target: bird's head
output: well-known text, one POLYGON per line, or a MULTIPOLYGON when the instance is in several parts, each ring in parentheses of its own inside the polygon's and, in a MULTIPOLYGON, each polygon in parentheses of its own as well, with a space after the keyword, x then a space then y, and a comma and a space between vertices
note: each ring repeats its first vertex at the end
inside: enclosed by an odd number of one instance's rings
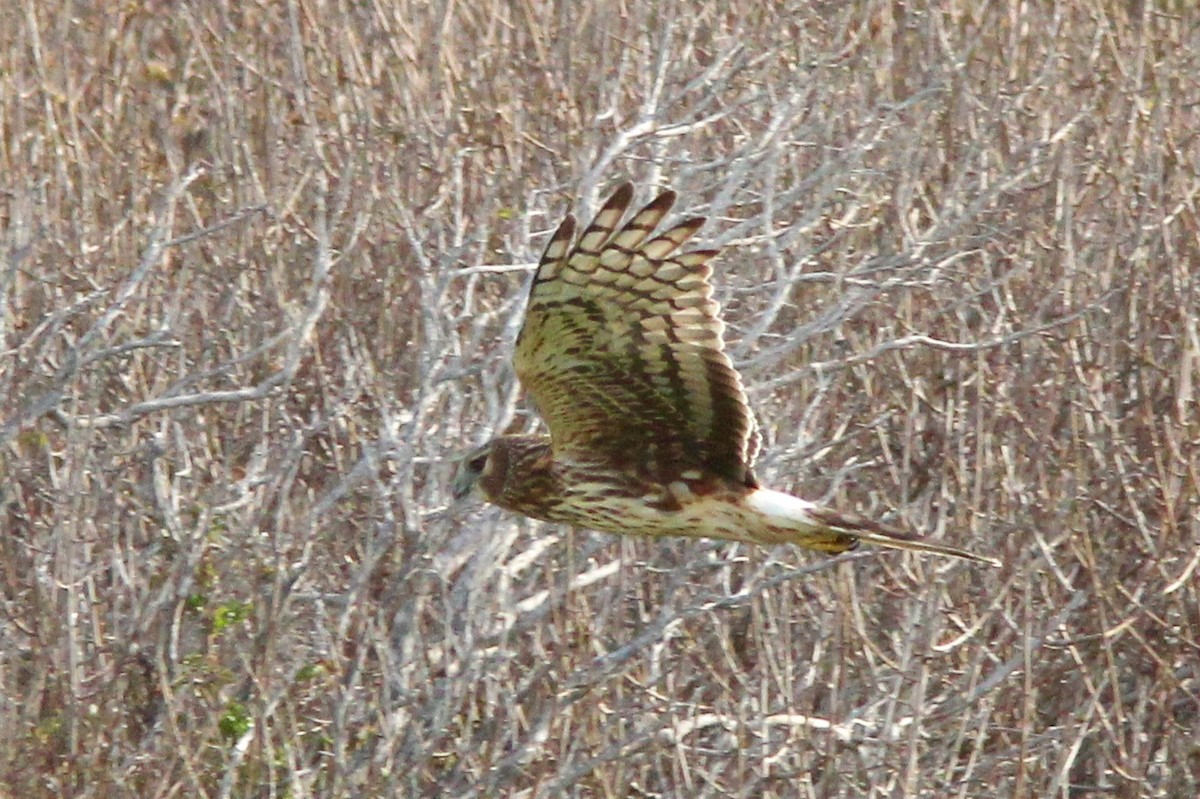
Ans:
POLYGON ((452 484, 452 492, 455 502, 463 502, 478 490, 485 498, 490 499, 482 484, 484 476, 489 472, 489 464, 492 454, 494 442, 489 442, 469 452, 458 460, 452 484))
POLYGON ((551 444, 547 436, 502 435, 469 452, 458 461, 451 492, 458 503, 475 493, 488 502, 529 514, 527 510, 519 507, 519 500, 528 492, 545 492, 550 490, 544 483, 551 467, 551 444))

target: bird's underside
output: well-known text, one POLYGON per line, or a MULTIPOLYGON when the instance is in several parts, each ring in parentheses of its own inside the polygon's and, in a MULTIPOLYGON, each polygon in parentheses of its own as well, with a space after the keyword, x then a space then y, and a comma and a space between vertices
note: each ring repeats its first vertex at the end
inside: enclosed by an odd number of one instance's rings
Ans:
MULTIPOLYGON (((513 512, 541 520, 624 535, 709 538, 763 545, 791 544, 828 553, 838 553, 853 549, 863 542, 889 548, 932 553, 999 565, 994 559, 918 537, 855 514, 833 510, 782 492, 735 483, 709 474, 682 474, 668 484, 640 475, 635 471, 606 464, 555 460, 548 436, 501 436, 473 455, 483 461, 478 488, 490 502, 513 512)), ((464 495, 473 487, 461 486, 455 492, 464 495)), ((464 463, 459 480, 471 468, 464 463)))
POLYGON ((739 377, 723 349, 723 326, 709 280, 715 250, 680 251, 705 220, 689 218, 655 235, 675 196, 666 191, 620 226, 633 195, 631 184, 621 185, 577 240, 574 217, 568 216, 552 237, 532 281, 527 312, 513 358, 517 373, 548 426, 550 436, 499 436, 462 459, 453 491, 460 499, 476 490, 492 503, 530 517, 620 534, 717 538, 766 545, 789 543, 824 552, 843 552, 863 542, 996 564, 993 559, 924 539, 853 514, 839 512, 787 494, 760 487, 752 468, 760 438, 739 377))

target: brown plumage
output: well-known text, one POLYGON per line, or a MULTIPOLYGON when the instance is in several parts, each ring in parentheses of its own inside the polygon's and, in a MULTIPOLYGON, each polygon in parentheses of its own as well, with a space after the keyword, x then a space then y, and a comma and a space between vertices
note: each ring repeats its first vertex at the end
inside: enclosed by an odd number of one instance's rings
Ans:
POLYGON ((863 541, 887 547, 923 551, 997 564, 994 560, 759 486, 752 467, 760 441, 742 384, 723 348, 723 326, 709 280, 715 249, 680 250, 705 222, 699 217, 684 220, 655 235, 676 197, 667 190, 621 225, 634 193, 631 183, 619 186, 577 241, 575 218, 568 216, 552 236, 532 282, 526 315, 513 358, 516 371, 549 428, 549 436, 499 436, 463 459, 453 489, 460 499, 476 490, 491 503, 534 518, 623 534, 708 537, 765 544, 790 543, 827 552, 843 552, 863 541))

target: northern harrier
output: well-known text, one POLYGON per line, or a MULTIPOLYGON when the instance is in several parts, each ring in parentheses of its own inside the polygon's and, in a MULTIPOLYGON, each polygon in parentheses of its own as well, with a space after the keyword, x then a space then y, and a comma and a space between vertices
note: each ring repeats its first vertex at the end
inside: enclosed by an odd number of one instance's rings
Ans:
POLYGON ((552 236, 536 271, 514 357, 516 372, 544 418, 550 435, 501 435, 468 455, 461 464, 452 489, 459 500, 476 490, 488 501, 525 516, 620 534, 702 537, 769 544, 789 543, 826 552, 843 552, 862 542, 999 564, 994 560, 760 486, 752 470, 760 438, 739 377, 723 349, 723 326, 709 280, 715 249, 680 251, 706 220, 692 217, 654 235, 677 195, 666 190, 620 227, 634 192, 628 182, 616 190, 576 242, 576 220, 569 214, 552 236))

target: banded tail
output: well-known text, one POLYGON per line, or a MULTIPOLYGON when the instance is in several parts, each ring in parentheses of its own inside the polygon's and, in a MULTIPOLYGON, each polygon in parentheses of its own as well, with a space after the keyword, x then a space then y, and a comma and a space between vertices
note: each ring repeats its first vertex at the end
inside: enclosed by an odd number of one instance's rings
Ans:
POLYGON ((844 551, 851 548, 859 541, 887 548, 915 551, 960 558, 999 567, 1001 563, 997 559, 977 554, 961 548, 940 544, 911 533, 895 529, 858 515, 836 511, 782 492, 765 489, 755 489, 744 498, 749 507, 766 517, 770 530, 770 540, 763 543, 795 543, 802 546, 828 551, 844 551))

